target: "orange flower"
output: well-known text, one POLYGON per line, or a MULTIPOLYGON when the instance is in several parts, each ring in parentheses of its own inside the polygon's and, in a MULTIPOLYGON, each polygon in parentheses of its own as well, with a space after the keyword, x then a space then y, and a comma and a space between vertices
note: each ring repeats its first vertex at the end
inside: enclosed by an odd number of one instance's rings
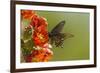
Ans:
POLYGON ((30 25, 34 27, 35 29, 41 26, 43 26, 47 27, 48 24, 46 19, 43 17, 39 17, 37 14, 36 16, 32 17, 30 25))
POLYGON ((37 46, 42 46, 46 43, 47 43, 49 39, 48 38, 48 33, 47 32, 43 33, 45 34, 41 33, 35 31, 34 30, 33 39, 35 46, 39 45, 37 46))
POLYGON ((33 50, 31 54, 27 56, 26 55, 25 61, 28 62, 46 62, 50 60, 53 54, 49 51, 47 50, 42 49, 40 50, 33 50))
POLYGON ((44 25, 47 27, 48 24, 46 19, 43 17, 39 17, 39 24, 44 25))
POLYGON ((46 62, 51 59, 51 58, 53 54, 47 50, 42 49, 40 50, 35 50, 32 52, 33 58, 32 56, 32 61, 41 62, 46 62), (36 52, 38 53, 35 53, 36 52))
POLYGON ((30 24, 33 28, 37 28, 39 25, 38 24, 39 20, 39 16, 38 15, 34 15, 36 16, 32 17, 30 24))
POLYGON ((37 16, 33 17, 30 24, 34 29, 33 33, 34 31, 33 36, 33 38, 32 36, 35 46, 39 45, 37 46, 42 46, 46 43, 48 42, 48 38, 50 37, 48 37, 47 24, 48 24, 45 18, 37 16))
POLYGON ((27 62, 32 62, 32 56, 31 55, 31 54, 24 57, 26 63, 27 62))
POLYGON ((24 19, 22 18, 26 19, 30 19, 28 20, 32 19, 32 17, 37 15, 35 11, 31 10, 21 10, 21 18, 24 19))

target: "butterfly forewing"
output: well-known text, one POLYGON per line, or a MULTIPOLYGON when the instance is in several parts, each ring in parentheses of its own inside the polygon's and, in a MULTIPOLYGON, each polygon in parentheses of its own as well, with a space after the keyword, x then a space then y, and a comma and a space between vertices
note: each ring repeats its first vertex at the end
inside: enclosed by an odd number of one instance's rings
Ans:
POLYGON ((66 21, 62 21, 56 25, 51 31, 51 34, 56 34, 61 32, 64 26, 65 22, 66 21))

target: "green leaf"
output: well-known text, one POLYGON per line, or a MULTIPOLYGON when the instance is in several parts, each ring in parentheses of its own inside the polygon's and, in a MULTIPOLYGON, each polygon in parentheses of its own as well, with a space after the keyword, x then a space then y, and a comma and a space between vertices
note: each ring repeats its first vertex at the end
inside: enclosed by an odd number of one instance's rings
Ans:
POLYGON ((22 22, 25 27, 27 27, 29 25, 30 21, 31 20, 23 19, 22 22))
POLYGON ((25 42, 25 47, 29 49, 29 50, 33 49, 34 45, 34 43, 32 39, 30 39, 25 42))
POLYGON ((26 48, 21 48, 23 55, 26 56, 32 53, 31 52, 31 51, 26 48))
POLYGON ((24 48, 25 46, 24 40, 22 38, 21 40, 21 48, 24 48))
POLYGON ((31 51, 35 49, 32 47, 34 47, 34 43, 32 39, 26 40, 24 41, 22 38, 21 41, 21 50, 24 56, 31 54, 31 51))
POLYGON ((30 28, 26 28, 28 29, 25 29, 22 36, 23 40, 27 40, 32 38, 32 29, 30 28))

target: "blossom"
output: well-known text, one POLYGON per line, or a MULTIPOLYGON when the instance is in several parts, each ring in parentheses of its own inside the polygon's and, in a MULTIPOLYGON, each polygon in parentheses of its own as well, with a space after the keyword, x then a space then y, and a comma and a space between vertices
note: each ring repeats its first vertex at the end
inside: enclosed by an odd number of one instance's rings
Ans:
POLYGON ((31 54, 30 55, 26 57, 26 62, 46 62, 51 59, 51 58, 53 54, 50 52, 52 50, 47 51, 49 50, 43 49, 39 50, 33 50, 31 54))
POLYGON ((36 27, 38 27, 39 23, 38 25, 39 20, 39 16, 38 15, 34 15, 36 16, 32 17, 30 24, 32 26, 35 28, 36 27))
POLYGON ((37 17, 33 17, 31 22, 30 25, 34 28, 33 35, 32 34, 33 38, 32 36, 35 46, 39 45, 37 46, 42 46, 47 42, 48 42, 49 37, 48 37, 47 24, 48 24, 45 18, 43 17, 35 16, 37 17))
POLYGON ((33 38, 34 43, 37 47, 38 44, 38 46, 42 46, 46 43, 47 43, 49 39, 48 38, 48 33, 47 32, 43 33, 45 34, 34 31, 33 38))
POLYGON ((28 55, 24 57, 26 63, 27 62, 31 62, 32 58, 31 54, 29 55, 28 55))
POLYGON ((32 28, 36 28, 35 29, 41 26, 43 26, 47 27, 48 24, 46 19, 43 17, 39 17, 38 15, 34 15, 36 16, 32 17, 30 25, 34 27, 32 28))
POLYGON ((47 27, 48 24, 46 18, 42 17, 40 17, 39 20, 39 24, 44 25, 47 27))
POLYGON ((20 18, 24 19, 22 18, 30 20, 32 17, 37 15, 35 11, 31 10, 21 10, 21 15, 22 17, 20 18))

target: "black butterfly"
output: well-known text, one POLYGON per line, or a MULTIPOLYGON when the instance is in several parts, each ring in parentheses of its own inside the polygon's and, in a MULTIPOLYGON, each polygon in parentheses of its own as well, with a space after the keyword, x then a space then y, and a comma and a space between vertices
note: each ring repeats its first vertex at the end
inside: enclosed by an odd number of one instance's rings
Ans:
POLYGON ((65 39, 72 37, 73 37, 73 35, 69 33, 63 33, 61 32, 65 24, 65 20, 63 21, 62 21, 55 26, 51 31, 50 33, 49 31, 49 36, 50 42, 51 44, 55 44, 56 47, 63 47, 63 43, 65 39))

